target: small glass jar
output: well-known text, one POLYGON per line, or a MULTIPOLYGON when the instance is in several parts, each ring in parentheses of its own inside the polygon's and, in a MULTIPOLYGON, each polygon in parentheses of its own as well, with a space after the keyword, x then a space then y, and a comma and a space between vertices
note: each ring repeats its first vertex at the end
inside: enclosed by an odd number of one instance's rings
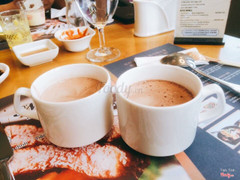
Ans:
POLYGON ((45 11, 44 6, 42 0, 23 0, 18 2, 19 7, 26 12, 29 24, 29 26, 36 26, 41 25, 45 23, 45 11))

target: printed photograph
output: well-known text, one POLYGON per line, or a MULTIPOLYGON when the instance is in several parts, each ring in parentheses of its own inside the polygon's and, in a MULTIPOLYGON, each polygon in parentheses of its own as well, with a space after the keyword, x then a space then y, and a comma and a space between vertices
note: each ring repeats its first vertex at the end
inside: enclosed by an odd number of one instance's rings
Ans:
MULTIPOLYGON (((39 121, 22 117, 15 113, 12 103, 12 96, 1 100, 0 115, 0 120, 9 139, 11 146, 14 150, 14 154, 9 164, 9 167, 16 180, 33 180, 37 179, 39 180, 80 179, 131 179, 175 179, 186 180, 190 179, 186 171, 177 160, 175 156, 163 157, 152 157, 141 154, 133 150, 124 143, 120 135, 120 131, 118 125, 118 117, 114 115, 114 123, 112 128, 106 136, 100 140, 87 146, 76 148, 65 148, 59 147, 53 144, 45 137, 43 129, 39 121)), ((35 110, 34 105, 29 98, 26 98, 21 101, 21 106, 31 111, 35 110)))
POLYGON ((214 126, 207 130, 207 132, 222 142, 231 148, 234 149, 240 144, 240 117, 240 111, 238 110, 237 110, 230 115, 214 126))
MULTIPOLYGON (((205 113, 212 110, 216 105, 217 101, 217 99, 215 97, 211 96, 202 103, 201 112, 199 113, 205 113)), ((198 127, 202 128, 202 129, 206 127, 218 119, 219 117, 211 119, 205 121, 201 121, 201 118, 198 126, 198 127)), ((223 114, 222 115, 222 116, 227 113, 234 109, 231 105, 227 104, 226 105, 225 110, 223 114)))

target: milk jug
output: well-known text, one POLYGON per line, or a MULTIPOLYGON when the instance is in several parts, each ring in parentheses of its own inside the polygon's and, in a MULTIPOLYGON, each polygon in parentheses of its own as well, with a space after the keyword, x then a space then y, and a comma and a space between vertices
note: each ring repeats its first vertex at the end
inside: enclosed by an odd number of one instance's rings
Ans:
POLYGON ((173 30, 175 29, 176 19, 178 0, 133 0, 134 8, 134 21, 135 19, 134 28, 134 33, 136 36, 143 37, 147 37, 173 30))

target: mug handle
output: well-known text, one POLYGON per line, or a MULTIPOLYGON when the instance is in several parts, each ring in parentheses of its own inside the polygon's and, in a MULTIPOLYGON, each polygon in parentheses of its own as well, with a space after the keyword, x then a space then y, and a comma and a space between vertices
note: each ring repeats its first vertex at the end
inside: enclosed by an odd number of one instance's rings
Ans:
POLYGON ((22 107, 20 102, 21 98, 21 96, 25 96, 31 98, 32 98, 32 96, 30 91, 31 90, 27 88, 23 88, 24 87, 17 89, 17 90, 14 95, 14 105, 15 111, 19 114, 23 116, 27 116, 26 117, 34 119, 39 120, 36 110, 27 110, 22 107))
POLYGON ((217 101, 216 106, 212 109, 206 112, 200 113, 199 122, 200 123, 204 121, 209 120, 215 118, 219 116, 223 113, 224 110, 226 105, 226 101, 224 93, 221 87, 216 84, 210 84, 203 87, 202 96, 203 100, 209 96, 212 95, 216 94, 217 96, 217 101))

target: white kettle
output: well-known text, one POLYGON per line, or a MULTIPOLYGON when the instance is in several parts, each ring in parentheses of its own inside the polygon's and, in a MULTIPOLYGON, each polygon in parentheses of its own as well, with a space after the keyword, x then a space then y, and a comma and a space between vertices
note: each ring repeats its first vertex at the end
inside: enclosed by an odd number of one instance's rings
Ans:
POLYGON ((134 21, 135 19, 134 28, 134 33, 136 36, 143 37, 147 37, 173 30, 175 29, 178 0, 133 0, 134 8, 134 21))

